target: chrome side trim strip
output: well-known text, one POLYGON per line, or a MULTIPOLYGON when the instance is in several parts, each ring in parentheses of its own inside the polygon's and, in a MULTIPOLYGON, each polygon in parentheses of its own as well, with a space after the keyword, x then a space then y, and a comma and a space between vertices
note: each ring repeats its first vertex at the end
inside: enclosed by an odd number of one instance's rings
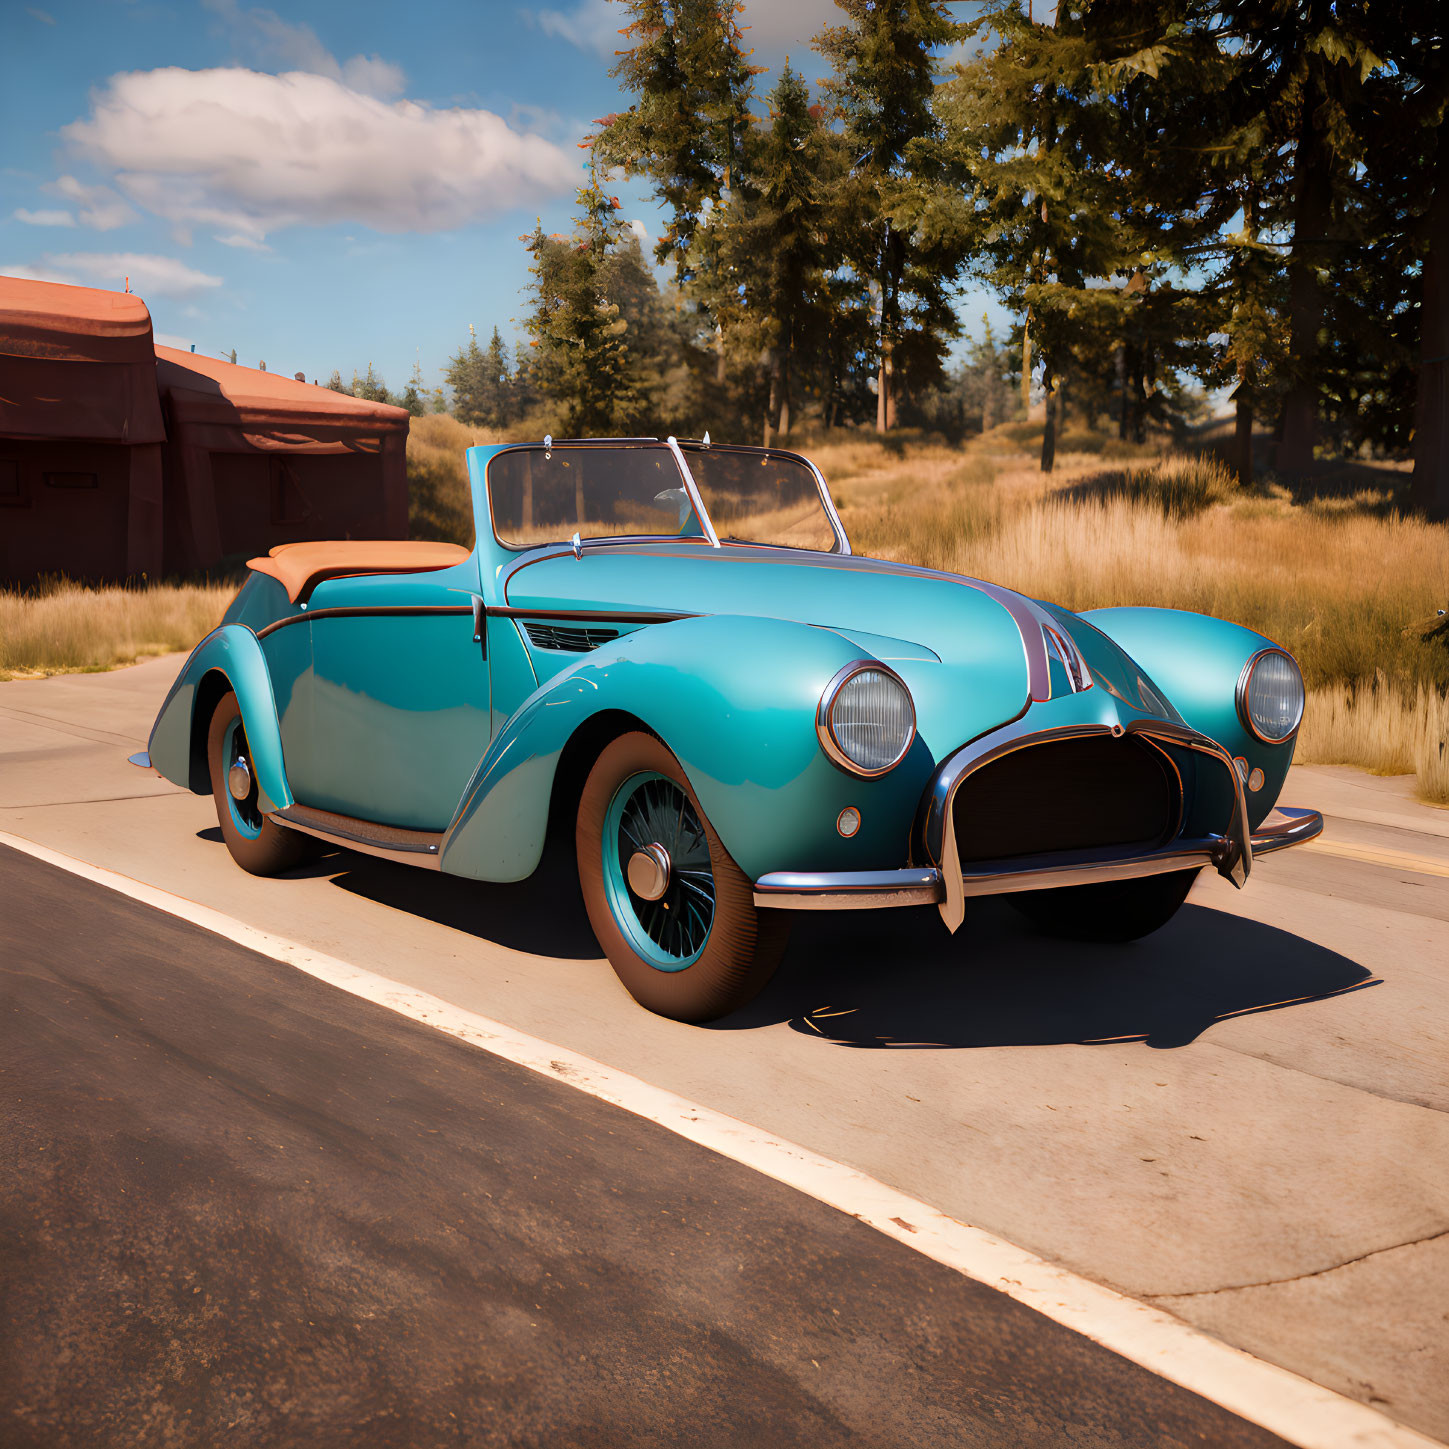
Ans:
POLYGON ((900 870, 865 872, 775 872, 764 875, 754 885, 754 902, 759 907, 812 910, 869 909, 939 903, 945 892, 938 870, 926 868, 909 868, 900 870))
POLYGON ((318 619, 384 616, 429 616, 470 615, 473 611, 470 605, 350 606, 326 607, 308 610, 304 604, 301 612, 278 619, 254 631, 259 641, 282 628, 318 619))
POLYGON ((439 869, 442 834, 394 827, 295 804, 272 813, 271 817, 291 828, 331 843, 394 862, 439 869))

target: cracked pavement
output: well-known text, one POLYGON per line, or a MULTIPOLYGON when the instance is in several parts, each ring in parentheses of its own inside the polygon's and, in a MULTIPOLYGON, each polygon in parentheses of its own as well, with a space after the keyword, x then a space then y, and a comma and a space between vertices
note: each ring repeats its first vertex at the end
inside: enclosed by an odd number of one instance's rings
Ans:
POLYGON ((1412 869, 1413 860, 1449 863, 1449 813, 1414 803, 1406 782, 1337 769, 1294 769, 1283 801, 1322 808, 1331 841, 1365 858, 1302 849, 1260 861, 1245 891, 1202 877, 1180 915, 1159 934, 1131 947, 1062 946, 1031 935, 1004 904, 979 902, 955 939, 929 910, 802 918, 776 982, 749 1009, 707 1030, 649 1018, 624 995, 590 937, 566 856, 520 886, 485 886, 337 853, 289 880, 259 881, 236 870, 219 841, 211 804, 128 767, 180 662, 179 655, 108 674, 0 684, 0 828, 135 877, 589 1055, 854 1166, 1078 1272, 1172 1312, 1238 1345, 1449 1441, 1449 876, 1412 869))

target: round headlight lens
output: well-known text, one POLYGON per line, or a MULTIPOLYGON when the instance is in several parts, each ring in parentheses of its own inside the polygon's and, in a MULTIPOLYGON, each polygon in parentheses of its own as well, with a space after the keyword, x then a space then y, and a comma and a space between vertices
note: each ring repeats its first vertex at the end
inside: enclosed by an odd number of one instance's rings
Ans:
POLYGON ((1267 743, 1280 743, 1293 736, 1301 723, 1305 699, 1304 686, 1300 670, 1290 655, 1278 648, 1262 651, 1249 662, 1239 686, 1239 711, 1245 723, 1254 735, 1267 743))
POLYGON ((915 733, 914 708, 907 688, 894 672, 876 663, 850 666, 833 679, 822 698, 818 722, 820 739, 828 755, 842 767, 861 775, 879 775, 899 763, 909 748, 915 733))

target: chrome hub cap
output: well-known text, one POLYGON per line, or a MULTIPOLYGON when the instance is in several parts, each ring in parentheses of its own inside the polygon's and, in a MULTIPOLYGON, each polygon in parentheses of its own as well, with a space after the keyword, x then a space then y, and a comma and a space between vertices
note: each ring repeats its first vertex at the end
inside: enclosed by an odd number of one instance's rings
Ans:
POLYGON ((671 881, 671 860, 668 852, 659 842, 653 842, 631 855, 627 869, 628 885, 635 895, 646 901, 659 901, 666 893, 671 881))
POLYGON ((233 799, 239 802, 246 800, 251 790, 252 782, 248 764, 245 756, 239 756, 228 769, 227 782, 229 791, 233 799))

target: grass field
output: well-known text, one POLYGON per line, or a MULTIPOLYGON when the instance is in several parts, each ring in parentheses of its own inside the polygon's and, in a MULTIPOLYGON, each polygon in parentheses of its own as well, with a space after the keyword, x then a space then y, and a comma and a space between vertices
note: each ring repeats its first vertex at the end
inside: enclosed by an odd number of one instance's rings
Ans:
MULTIPOLYGON (((993 579, 1075 609, 1133 603, 1195 610, 1235 620, 1280 642, 1298 656, 1311 692, 1297 757, 1304 762, 1353 764, 1383 773, 1415 773, 1424 798, 1449 804, 1449 632, 1424 638, 1449 600, 1449 528, 1400 516, 1386 486, 1342 488, 1325 497, 1300 496, 1270 483, 1246 492, 1211 458, 1163 457, 1156 447, 1123 444, 1081 430, 1066 433, 1055 474, 1043 479, 1032 456, 1040 425, 1009 423, 962 449, 919 438, 836 433, 803 444, 829 481, 856 551, 993 579)), ((90 590, 59 584, 30 596, 0 595, 0 676, 106 667, 192 644, 220 618, 230 585, 90 590)), ((471 543, 471 519, 462 451, 494 437, 445 415, 415 419, 408 447, 413 535, 471 543)))

